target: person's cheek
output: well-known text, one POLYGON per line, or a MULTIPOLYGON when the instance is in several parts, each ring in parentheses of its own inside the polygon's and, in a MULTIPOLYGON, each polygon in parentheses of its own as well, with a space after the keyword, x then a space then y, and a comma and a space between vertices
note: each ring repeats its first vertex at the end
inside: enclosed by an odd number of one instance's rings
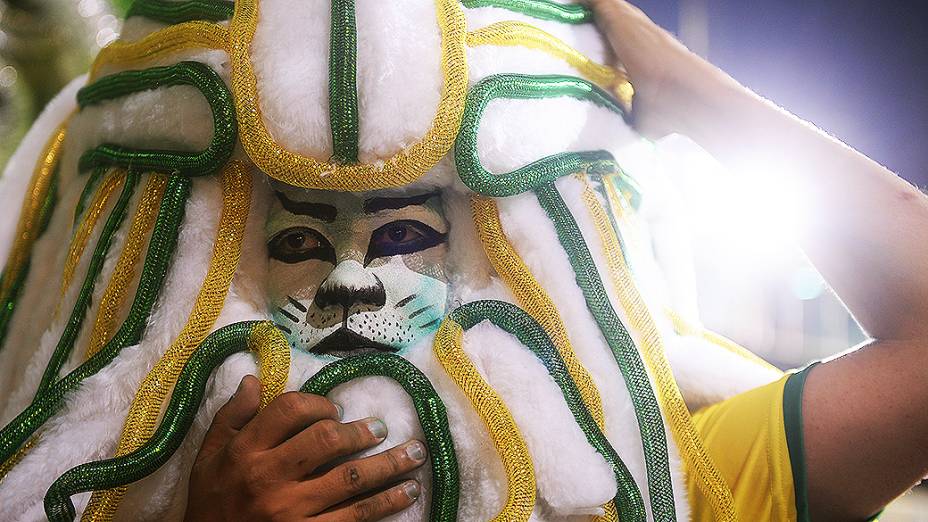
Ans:
POLYGON ((287 304, 290 299, 307 302, 311 302, 319 286, 332 269, 332 265, 326 262, 311 260, 295 264, 287 264, 272 260, 269 272, 269 292, 273 306, 282 306, 287 304))

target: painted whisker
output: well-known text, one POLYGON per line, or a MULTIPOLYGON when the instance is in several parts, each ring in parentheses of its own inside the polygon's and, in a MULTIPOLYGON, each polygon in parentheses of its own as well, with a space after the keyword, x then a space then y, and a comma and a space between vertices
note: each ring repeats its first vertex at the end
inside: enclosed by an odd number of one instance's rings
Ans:
POLYGON ((434 305, 429 305, 412 312, 407 318, 411 319, 430 309, 434 307, 434 305))
POLYGON ((282 307, 278 307, 278 309, 287 319, 291 321, 295 324, 299 324, 300 320, 295 316, 282 307))
POLYGON ((396 308, 401 308, 405 306, 415 299, 415 298, 419 295, 414 293, 410 295, 396 303, 396 308))
POLYGON ((301 303, 299 301, 288 295, 287 297, 290 304, 298 310, 303 313, 307 313, 307 308, 301 303))

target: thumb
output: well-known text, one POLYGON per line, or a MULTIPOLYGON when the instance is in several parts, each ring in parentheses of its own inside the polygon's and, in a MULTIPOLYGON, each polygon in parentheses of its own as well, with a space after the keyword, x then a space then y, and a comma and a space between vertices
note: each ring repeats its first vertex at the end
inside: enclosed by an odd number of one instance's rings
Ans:
POLYGON ((237 433, 256 415, 260 400, 261 383, 254 375, 246 375, 241 381, 237 389, 230 399, 219 409, 215 415, 212 423, 205 436, 200 453, 215 451, 225 446, 233 436, 237 433))

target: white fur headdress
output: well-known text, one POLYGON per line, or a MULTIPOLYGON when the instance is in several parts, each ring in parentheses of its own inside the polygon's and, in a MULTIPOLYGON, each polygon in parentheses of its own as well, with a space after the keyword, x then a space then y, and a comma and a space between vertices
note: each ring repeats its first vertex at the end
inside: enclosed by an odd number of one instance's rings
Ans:
POLYGON ((594 515, 623 519, 688 519, 688 502, 683 472, 725 512, 726 495, 690 423, 686 403, 694 408, 775 379, 778 373, 700 328, 684 259, 658 264, 652 250, 679 240, 663 226, 674 211, 660 167, 660 144, 647 148, 625 121, 632 102, 632 88, 613 60, 586 7, 554 0, 238 0, 234 6, 221 0, 136 0, 120 40, 102 51, 87 78, 78 78, 48 106, 11 160, 0 183, 0 257, 6 259, 0 290, 0 459, 0 511, 4 520, 37 520, 47 513, 67 518, 71 500, 85 518, 174 519, 182 517, 189 468, 212 416, 246 372, 260 372, 266 401, 285 388, 324 391, 345 407, 345 419, 379 416, 389 423, 388 446, 417 436, 428 441, 433 465, 414 474, 425 486, 426 498, 396 519, 507 519, 567 520, 594 515), (267 321, 264 227, 271 178, 300 187, 345 191, 440 188, 450 225, 451 312, 438 332, 409 350, 406 359, 350 358, 332 364, 290 347, 267 321), (118 473, 103 458, 142 458, 118 473), (187 427, 156 431, 162 416, 187 427), (172 395, 193 400, 167 407, 172 395), (152 436, 171 449, 152 450, 152 436), (419 423, 425 409, 436 422, 419 423))

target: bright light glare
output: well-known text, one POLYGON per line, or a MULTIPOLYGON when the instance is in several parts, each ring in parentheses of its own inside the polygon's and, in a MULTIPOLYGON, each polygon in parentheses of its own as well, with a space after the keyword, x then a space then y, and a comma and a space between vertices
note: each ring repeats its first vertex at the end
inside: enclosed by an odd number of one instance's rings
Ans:
POLYGON ((749 260, 755 269, 763 267, 770 269, 782 268, 785 262, 791 264, 797 256, 797 236, 804 221, 801 190, 789 184, 771 168, 759 164, 752 172, 733 173, 728 171, 705 151, 686 138, 674 136, 664 140, 659 144, 667 173, 674 181, 684 210, 683 215, 694 241, 711 243, 721 258, 749 260))

